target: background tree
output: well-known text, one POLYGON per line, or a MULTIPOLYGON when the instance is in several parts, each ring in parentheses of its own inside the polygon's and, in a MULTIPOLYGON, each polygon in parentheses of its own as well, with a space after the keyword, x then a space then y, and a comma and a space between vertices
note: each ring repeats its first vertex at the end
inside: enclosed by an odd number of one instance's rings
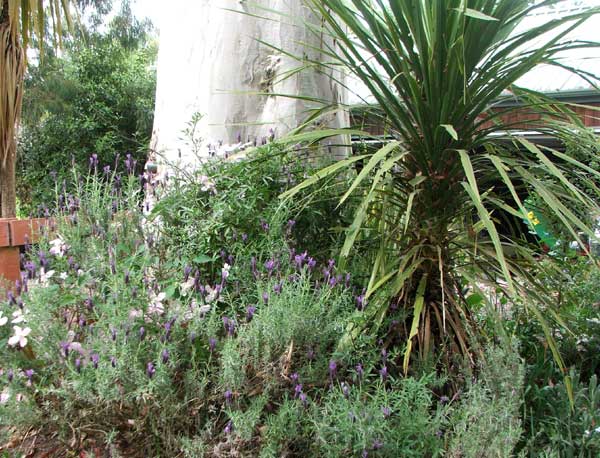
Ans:
MULTIPOLYGON (((158 65, 158 84, 152 148, 172 161, 181 156, 194 162, 195 158, 182 139, 182 130, 196 112, 204 115, 197 128, 197 134, 210 142, 235 143, 239 141, 261 142, 273 134, 282 135, 304 123, 315 110, 323 107, 321 99, 336 105, 345 103, 346 92, 342 83, 344 77, 337 69, 314 66, 310 61, 320 61, 326 57, 320 50, 325 47, 335 47, 333 40, 325 34, 320 34, 321 16, 306 6, 302 0, 262 0, 255 2, 196 0, 177 0, 166 8, 160 25, 161 31, 158 65), (294 55, 300 55, 305 71, 298 73, 298 62, 294 55)), ((348 123, 348 116, 342 109, 333 111, 322 123, 334 127, 345 127, 348 123)))
MULTIPOLYGON (((72 28, 72 20, 69 8, 70 0, 54 1, 2 0, 0 14, 0 217, 15 217, 16 207, 15 175, 17 150, 16 145, 16 134, 20 120, 26 64, 26 51, 34 35, 41 39, 37 42, 42 44, 45 32, 48 28, 56 39, 54 45, 61 45, 64 30, 72 28)), ((99 5, 106 3, 101 0, 80 0, 80 6, 99 5)))
POLYGON ((89 154, 96 153, 101 164, 114 166, 116 154, 131 154, 141 170, 144 164, 151 132, 154 106, 156 46, 151 33, 151 24, 147 21, 139 21, 134 18, 127 0, 119 12, 102 28, 79 27, 77 32, 82 38, 67 44, 61 56, 47 55, 42 63, 30 65, 26 79, 17 168, 17 188, 20 210, 24 214, 31 213, 41 206, 50 205, 55 199, 55 179, 61 184, 68 173, 64 165, 73 162, 78 169, 87 169, 89 154))

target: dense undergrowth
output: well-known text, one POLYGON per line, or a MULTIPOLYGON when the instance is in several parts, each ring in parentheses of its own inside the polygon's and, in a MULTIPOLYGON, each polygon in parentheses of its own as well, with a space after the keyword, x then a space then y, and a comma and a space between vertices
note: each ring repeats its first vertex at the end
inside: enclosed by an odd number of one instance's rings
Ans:
MULTIPOLYGON (((573 372, 575 400, 573 411, 549 351, 543 347, 543 333, 516 306, 503 332, 483 319, 485 356, 473 372, 466 363, 464 369, 448 374, 425 361, 405 377, 399 364, 401 350, 371 334, 358 335, 350 344, 341 345, 351 324, 363 320, 365 273, 371 267, 362 265, 360 252, 344 271, 338 268, 334 255, 339 247, 338 228, 348 224, 347 215, 336 208, 336 199, 346 184, 331 179, 318 193, 308 194, 293 204, 282 205, 277 196, 310 172, 302 161, 281 153, 275 145, 268 145, 246 160, 238 163, 210 162, 193 174, 172 179, 168 192, 150 214, 144 211, 142 185, 161 195, 163 185, 146 183, 147 177, 116 174, 91 160, 89 176, 73 176, 76 194, 57 195, 61 214, 51 235, 25 253, 23 279, 14 295, 0 305, 1 386, 0 423, 5 437, 32 428, 55 435, 68 451, 87 451, 92 439, 102 443, 110 456, 320 456, 395 457, 402 456, 501 457, 520 452, 525 456, 596 456, 600 449, 600 390, 596 387, 598 339, 597 293, 592 286, 599 274, 580 261, 572 283, 563 284, 564 309, 573 316, 575 336, 565 333, 557 339, 573 372)), ((488 313, 482 301, 480 315, 488 313)))

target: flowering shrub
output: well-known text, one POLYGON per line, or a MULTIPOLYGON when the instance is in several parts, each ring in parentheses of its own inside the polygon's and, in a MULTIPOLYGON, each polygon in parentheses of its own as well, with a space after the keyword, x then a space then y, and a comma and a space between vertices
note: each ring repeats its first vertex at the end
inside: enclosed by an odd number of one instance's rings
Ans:
MULTIPOLYGON (((118 175, 91 156, 89 176, 73 175, 77 193, 66 196, 58 185, 57 198, 61 212, 54 229, 36 247, 29 247, 23 261, 22 280, 6 302, 0 304, 0 345, 7 349, 0 354, 0 426, 37 427, 62 439, 69 449, 85 450, 99 443, 111 450, 134 450, 138 456, 223 456, 239 454, 250 456, 438 456, 452 433, 451 409, 460 409, 460 399, 440 402, 434 391, 444 390, 435 377, 404 378, 396 364, 398 353, 370 336, 359 336, 355 346, 339 344, 350 324, 361 319, 365 302, 362 283, 327 257, 329 234, 322 228, 312 233, 313 210, 281 209, 275 198, 284 182, 271 176, 247 175, 247 164, 210 164, 189 182, 178 182, 150 216, 145 215, 141 191, 153 178, 146 176, 118 175), (312 238, 322 248, 316 253, 304 251, 302 244, 312 238), (246 188, 246 201, 235 195, 246 188), (174 202, 173 213, 163 202, 174 202)), ((280 161, 263 163, 261 170, 276 170, 280 161)), ((331 213, 316 217, 333 221, 344 216, 331 213)))

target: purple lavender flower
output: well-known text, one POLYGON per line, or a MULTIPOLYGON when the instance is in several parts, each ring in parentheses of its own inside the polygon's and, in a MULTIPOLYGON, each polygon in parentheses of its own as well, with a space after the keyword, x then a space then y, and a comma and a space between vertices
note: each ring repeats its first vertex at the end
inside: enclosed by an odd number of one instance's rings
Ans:
POLYGON ((265 232, 269 232, 270 228, 269 224, 264 220, 262 220, 261 223, 261 227, 265 232))
POLYGON ((105 167, 104 165, 103 172, 105 175, 109 175, 111 171, 111 169, 110 165, 106 165, 105 167))
POLYGON ((348 398, 350 393, 350 389, 348 385, 346 383, 342 382, 341 386, 343 395, 346 398, 348 398))
POLYGON ((282 290, 283 284, 283 283, 281 280, 280 282, 274 285, 273 289, 275 294, 279 295, 279 293, 280 295, 282 290))
POLYGON ((256 311, 256 307, 254 306, 250 306, 247 308, 246 315, 247 322, 250 322, 252 319, 256 311))
POLYGON ((196 332, 192 331, 189 336, 190 341, 193 345, 194 344, 197 338, 197 336, 196 332))
POLYGON ((161 355, 162 361, 163 364, 167 364, 169 360, 170 355, 168 350, 166 348, 162 351, 161 355))
POLYGON ((28 369, 24 371, 24 374, 28 380, 29 383, 33 382, 32 381, 33 376, 35 373, 36 372, 32 369, 28 369))
POLYGON ((242 242, 245 243, 247 242, 248 238, 248 234, 244 233, 242 233, 241 238, 242 238, 242 242))
POLYGON ((302 391, 299 395, 299 398, 302 403, 305 406, 303 407, 307 407, 308 403, 308 399, 306 394, 303 392, 302 391))
POLYGON ((362 379, 363 375, 364 375, 364 371, 363 367, 361 363, 358 363, 355 368, 358 379, 362 379))
POLYGON ((368 458, 368 452, 365 448, 362 452, 362 453, 361 457, 364 458, 368 458))
POLYGON ((92 311, 94 306, 93 299, 90 297, 89 297, 84 300, 84 304, 89 311, 92 311))
POLYGON ((12 369, 8 369, 7 374, 7 379, 9 383, 12 382, 12 381, 14 377, 14 373, 12 369))
POLYGON ((336 376, 337 368, 337 364, 335 360, 331 360, 329 363, 329 370, 330 378, 333 380, 336 376))
POLYGON ((263 292, 262 297, 264 303, 267 304, 269 299, 269 296, 267 292, 263 292))
POLYGON ((186 265, 184 269, 184 281, 188 281, 190 275, 192 271, 192 267, 188 265, 186 265))
POLYGON ((98 165, 98 157, 95 153, 91 155, 89 159, 89 165, 90 169, 96 169, 98 165))
POLYGON ((7 293, 7 298, 9 306, 10 305, 16 305, 16 300, 12 291, 10 289, 7 293))
POLYGON ((317 263, 316 260, 311 257, 309 257, 307 263, 307 264, 309 271, 312 271, 315 267, 317 263))
POLYGON ((329 259, 328 262, 328 269, 331 270, 334 268, 335 264, 335 260, 331 259, 329 259))
POLYGON ((113 275, 117 274, 116 273, 116 267, 115 260, 111 258, 109 263, 110 267, 110 270, 113 275))
POLYGON ((387 366, 384 365, 380 370, 379 372, 382 380, 383 381, 385 382, 387 380, 389 373, 388 375, 388 371, 387 366))
POLYGON ((81 369, 81 360, 80 358, 76 358, 74 364, 75 364, 75 368, 78 373, 80 373, 81 369))
POLYGON ((384 348, 382 348, 381 353, 382 358, 382 362, 385 364, 387 360, 387 350, 384 348))
POLYGON ((356 298, 356 304, 357 310, 362 311, 367 303, 364 289, 363 292, 363 293, 356 298))
POLYGON ((154 375, 156 371, 156 369, 153 363, 152 362, 148 362, 146 368, 146 375, 151 379, 154 375))
POLYGON ((286 226, 288 231, 291 231, 294 226, 295 226, 296 222, 296 221, 292 219, 288 220, 288 221, 286 226))
POLYGON ((307 256, 307 252, 304 252, 304 253, 297 255, 294 256, 294 262, 297 269, 300 270, 302 269, 303 265, 306 260, 307 256))
POLYGON ((227 404, 231 404, 233 396, 233 394, 231 390, 226 390, 225 395, 224 393, 225 400, 227 404))
POLYGON ((90 359, 92 363, 94 368, 96 369, 98 368, 99 360, 99 354, 97 353, 93 353, 90 355, 90 359))
POLYGON ((270 259, 271 260, 266 261, 264 265, 265 268, 270 276, 271 276, 272 272, 274 269, 276 264, 274 260, 270 259))
POLYGON ((126 285, 129 285, 130 281, 130 273, 127 269, 124 274, 124 281, 126 285))
POLYGON ((383 443, 378 439, 375 439, 375 440, 372 445, 373 450, 377 450, 382 448, 383 447, 383 443))
POLYGON ((388 407, 384 407, 383 406, 382 411, 384 418, 389 418, 391 415, 391 409, 388 407))
POLYGON ((299 375, 298 373, 295 373, 291 374, 290 378, 293 383, 297 383, 299 379, 299 375))
POLYGON ((116 358, 113 356, 112 355, 110 359, 111 365, 114 369, 116 366, 116 362, 117 364, 116 358))
POLYGON ((350 283, 351 277, 350 273, 346 273, 345 280, 345 288, 349 288, 350 287, 350 283))
POLYGON ((315 352, 313 348, 312 347, 307 350, 307 358, 310 362, 311 361, 315 359, 315 352))
POLYGON ((70 345, 69 342, 62 341, 60 344, 61 349, 65 358, 68 358, 69 350, 70 345))
POLYGON ((233 424, 231 420, 229 420, 224 430, 224 433, 228 435, 233 431, 233 424))
POLYGON ((449 397, 444 395, 445 396, 441 396, 440 401, 443 404, 448 403, 450 401, 449 397))
POLYGON ((209 346, 210 352, 214 352, 216 347, 217 341, 216 339, 211 337, 209 340, 209 346))
POLYGON ((111 339, 114 341, 116 341, 117 337, 117 331, 113 328, 110 329, 111 335, 111 339))
POLYGON ((294 389, 294 398, 298 398, 301 393, 302 393, 303 385, 301 384, 297 384, 294 389))

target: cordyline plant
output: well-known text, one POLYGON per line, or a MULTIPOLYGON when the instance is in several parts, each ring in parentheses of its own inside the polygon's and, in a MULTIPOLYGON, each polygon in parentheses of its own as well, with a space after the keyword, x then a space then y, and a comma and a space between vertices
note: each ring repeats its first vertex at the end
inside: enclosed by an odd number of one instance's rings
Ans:
MULTIPOLYGON (((598 213, 598 187, 593 183, 600 175, 588 162, 599 146, 568 106, 516 86, 518 79, 541 63, 569 69, 594 84, 594 76, 562 65, 558 56, 570 50, 595 47, 596 43, 568 40, 568 34, 600 10, 590 9, 552 18, 540 25, 525 30, 522 23, 527 16, 556 2, 533 2, 526 0, 309 0, 307 4, 323 17, 328 33, 334 36, 341 50, 324 49, 332 66, 344 66, 366 85, 375 99, 383 127, 393 139, 374 153, 353 157, 327 167, 281 197, 288 198, 321 179, 353 168, 358 160, 365 164, 339 203, 343 203, 353 194, 361 199, 342 250, 342 258, 348 257, 359 239, 375 246, 372 273, 367 292, 367 326, 376 330, 396 307, 405 308, 407 319, 387 335, 405 346, 403 364, 405 372, 416 350, 421 357, 434 353, 449 365, 452 353, 473 361, 478 355, 475 324, 464 292, 466 286, 491 285, 519 303, 524 302, 543 325, 557 363, 565 369, 550 334, 548 319, 561 321, 551 307, 543 305, 549 294, 536 279, 540 247, 527 241, 528 195, 537 195, 545 205, 545 211, 564 225, 567 233, 583 247, 582 233, 594 238, 589 216, 598 213), (547 136, 579 145, 577 156, 520 137, 506 119, 512 110, 529 113, 527 124, 547 136), (500 101, 519 98, 520 107, 501 108, 500 101)), ((332 131, 295 134, 288 140, 293 144, 300 140, 318 142, 331 135, 332 131)), ((354 328, 354 335, 364 328, 354 328)))

